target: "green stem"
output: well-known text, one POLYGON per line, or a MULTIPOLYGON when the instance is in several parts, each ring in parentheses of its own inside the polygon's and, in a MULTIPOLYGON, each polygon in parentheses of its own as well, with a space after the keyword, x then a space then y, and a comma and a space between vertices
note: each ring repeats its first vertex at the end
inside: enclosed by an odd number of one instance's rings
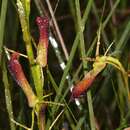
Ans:
MULTIPOLYGON (((76 0, 75 2, 76 8, 77 20, 78 30, 80 33, 80 47, 81 55, 82 59, 84 57, 86 57, 85 50, 85 45, 83 32, 82 27, 81 15, 80 10, 80 5, 79 0, 76 0)), ((88 105, 89 113, 90 122, 91 130, 96 130, 95 122, 94 115, 93 107, 92 102, 92 98, 90 90, 87 94, 88 105)), ((87 68, 87 63, 84 59, 82 62, 83 62, 83 66, 84 70, 87 68)), ((86 71, 84 71, 84 75, 85 75, 86 71)))
POLYGON ((129 21, 126 26, 118 42, 118 46, 117 44, 115 51, 120 51, 124 49, 124 47, 125 47, 130 35, 130 21, 129 21))
MULTIPOLYGON (((64 101, 66 107, 67 107, 67 109, 64 109, 65 112, 65 114, 70 124, 70 125, 72 128, 74 127, 74 123, 76 123, 76 124, 78 123, 75 117, 70 109, 67 103, 66 103, 66 101, 64 97, 61 99, 60 102, 63 102, 64 101), (72 120, 72 119, 74 119, 72 120), (75 120, 73 121, 73 120, 75 120), (74 122, 75 121, 75 122, 74 122)), ((60 94, 58 93, 58 87, 55 81, 54 81, 54 78, 52 77, 52 75, 48 69, 47 71, 50 81, 54 88, 56 92, 56 94, 60 94)), ((50 125, 51 124, 51 120, 49 118, 47 122, 47 128, 49 128, 50 125)), ((52 112, 52 115, 54 115, 54 113, 52 112)), ((58 108, 60 108, 57 106, 58 108)), ((55 110, 55 109, 54 110, 55 110)), ((55 112, 55 111, 54 111, 55 112)))
MULTIPOLYGON (((58 89, 59 92, 58 92, 60 95, 63 88, 66 78, 67 75, 71 66, 73 58, 74 58, 74 55, 76 51, 79 40, 79 37, 80 33, 79 31, 76 35, 73 45, 71 51, 68 62, 67 63, 67 64, 62 77, 61 80, 59 87, 59 91, 58 89)), ((82 28, 83 30, 86 22, 86 21, 88 18, 89 13, 93 2, 93 0, 90 0, 86 9, 83 16, 82 21, 82 28)), ((55 101, 58 101, 57 97, 59 97, 59 95, 57 95, 55 99, 55 101)))
MULTIPOLYGON (((1 63, 2 67, 3 81, 4 86, 5 90, 4 88, 5 94, 5 98, 7 110, 8 114, 10 119, 15 117, 13 115, 12 102, 11 97, 10 88, 8 80, 7 71, 6 67, 5 60, 6 59, 2 58, 4 60, 1 60, 1 56, 0 58, 0 62, 2 61, 2 65, 1 63)), ((6 20, 6 16, 7 10, 8 0, 3 0, 5 1, 2 1, 1 9, 0 20, 0 53, 1 55, 3 48, 2 50, 4 36, 5 26, 6 20)), ((9 120, 10 125, 10 129, 13 130, 15 130, 16 129, 14 123, 9 120)), ((2 56, 4 56, 3 54, 2 56)))
MULTIPOLYGON (((10 86, 8 80, 7 71, 5 61, 3 58, 3 66, 2 64, 3 72, 2 70, 3 76, 3 81, 5 89, 5 98, 7 110, 9 117, 9 119, 14 119, 13 112, 12 103, 10 90, 10 86)), ((11 130, 16 130, 15 125, 11 120, 9 120, 10 124, 10 126, 11 130)))
MULTIPOLYGON (((8 0, 4 0, 2 1, 2 5, 1 5, 1 14, 0 14, 0 55, 2 53, 3 39, 4 39, 5 22, 6 23, 7 4, 8 5, 8 0)), ((0 58, 1 59, 1 58, 0 58)), ((1 61, 1 60, 0 60, 1 61)))
MULTIPOLYGON (((114 9, 113 7, 109 14, 106 18, 102 25, 102 30, 104 30, 109 21, 112 16, 112 15, 115 11, 120 1, 121 0, 116 0, 116 2, 114 4, 114 9)), ((95 37, 91 45, 91 46, 87 52, 86 56, 88 56, 86 57, 90 56, 91 53, 93 48, 94 48, 95 43, 96 45, 97 37, 95 37)), ((126 40, 124 38, 121 40, 126 40)), ((129 30, 128 28, 127 30, 129 30)), ((126 36, 125 38, 127 38, 126 36)), ((129 25, 130 25, 130 24, 129 23, 129 25)), ((125 30, 126 30, 126 29, 125 28, 125 30)), ((122 37, 121 36, 121 38, 122 38, 122 37)), ((120 43, 120 42, 119 41, 119 43, 120 43)), ((122 44, 122 43, 121 42, 121 44, 122 44)))
POLYGON ((120 1, 121 0, 116 0, 116 1, 113 6, 111 10, 103 24, 103 29, 105 27, 113 14, 117 7, 120 1))
MULTIPOLYGON (((31 35, 29 31, 29 17, 30 11, 29 13, 30 9, 29 10, 30 6, 31 5, 25 6, 24 6, 22 2, 19 0, 17 0, 17 4, 19 13, 19 16, 21 24, 23 35, 23 37, 25 44, 28 57, 31 69, 32 76, 34 83, 34 84, 36 91, 38 97, 42 97, 43 95, 43 80, 42 69, 39 65, 35 64, 35 61, 33 52, 31 39, 31 35), (27 14, 29 15, 26 15, 27 14)), ((27 4, 31 4, 29 3, 31 2, 27 3, 27 4)), ((26 0, 25 3, 27 2, 26 0)))
MULTIPOLYGON (((29 29, 30 31, 29 26, 29 22, 30 6, 30 1, 25 0, 23 1, 17 0, 17 3, 19 15, 21 25, 23 34, 23 38, 25 43, 27 53, 30 65, 31 71, 32 76, 35 88, 37 95, 38 99, 39 98, 43 96, 43 86, 44 78, 42 72, 42 67, 39 65, 35 63, 34 55, 32 47, 31 35, 29 29)), ((40 116, 40 119, 38 115, 38 126, 40 130, 41 130, 45 129, 42 127, 44 123, 44 119, 45 115, 42 116, 44 117, 40 116), (42 125, 40 122, 42 122, 43 121, 42 125)), ((40 112, 42 108, 41 105, 38 105, 36 111, 38 113, 40 112)))

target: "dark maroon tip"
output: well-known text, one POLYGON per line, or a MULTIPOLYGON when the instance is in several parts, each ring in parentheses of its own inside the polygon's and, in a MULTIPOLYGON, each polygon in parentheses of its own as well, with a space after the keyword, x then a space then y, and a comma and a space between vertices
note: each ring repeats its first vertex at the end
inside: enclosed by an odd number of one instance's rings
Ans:
POLYGON ((39 17, 37 17, 36 20, 37 25, 42 28, 44 28, 48 27, 49 23, 49 21, 48 17, 43 17, 45 18, 39 17))
POLYGON ((20 55, 18 54, 20 53, 14 52, 16 53, 12 53, 11 58, 8 63, 8 68, 10 73, 14 79, 18 84, 20 87, 21 85, 21 79, 18 78, 21 78, 21 74, 23 74, 21 65, 20 64, 18 60, 20 55))
POLYGON ((38 26, 40 32, 40 36, 39 41, 44 40, 48 41, 48 37, 49 27, 49 19, 46 17, 42 18, 44 17, 37 17, 36 20, 36 22, 38 26))

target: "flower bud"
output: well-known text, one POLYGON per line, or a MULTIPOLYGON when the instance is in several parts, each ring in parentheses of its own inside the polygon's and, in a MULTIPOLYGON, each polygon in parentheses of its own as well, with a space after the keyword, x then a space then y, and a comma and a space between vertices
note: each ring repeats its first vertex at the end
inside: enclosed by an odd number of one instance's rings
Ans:
POLYGON ((49 21, 47 17, 41 18, 43 17, 37 17, 36 22, 38 26, 40 32, 40 36, 39 41, 37 48, 37 56, 36 60, 38 64, 39 64, 43 67, 45 67, 47 64, 47 60, 48 46, 48 37, 49 25, 49 21))
POLYGON ((76 84, 72 90, 71 100, 72 100, 81 96, 84 92, 88 90, 94 81, 94 80, 96 76, 94 75, 93 74, 93 70, 92 70, 86 74, 85 78, 83 78, 80 82, 76 84))
POLYGON ((12 54, 10 59, 8 63, 8 65, 9 71, 12 76, 20 87, 21 87, 24 92, 24 93, 26 96, 28 100, 28 103, 30 107, 34 107, 37 101, 37 99, 34 93, 27 80, 25 76, 21 65, 18 60, 19 58, 19 54, 15 52, 15 53, 12 54))

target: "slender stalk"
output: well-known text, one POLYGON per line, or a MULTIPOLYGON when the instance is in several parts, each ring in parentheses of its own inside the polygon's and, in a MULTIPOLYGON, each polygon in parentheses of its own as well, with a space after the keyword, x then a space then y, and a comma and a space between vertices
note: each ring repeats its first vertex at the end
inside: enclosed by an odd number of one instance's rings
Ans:
MULTIPOLYGON (((100 25, 100 24, 102 21, 103 20, 99 20, 103 18, 100 18, 98 14, 98 10, 94 2, 93 4, 93 11, 96 18, 96 20, 99 27, 100 25)), ((109 40, 108 42, 108 38, 104 29, 102 29, 102 36, 104 41, 104 45, 105 43, 108 47, 109 40)), ((105 9, 105 4, 104 7, 105 9)), ((104 10, 103 9, 103 11, 104 11, 104 10)), ((103 17, 103 14, 102 15, 103 17)))
POLYGON ((130 20, 126 25, 126 26, 118 42, 118 46, 117 44, 115 51, 119 51, 120 50, 121 52, 122 48, 123 50, 126 45, 130 34, 130 20))
MULTIPOLYGON (((76 10, 77 20, 78 30, 80 33, 80 47, 81 55, 82 59, 84 57, 86 57, 85 50, 85 45, 83 32, 82 27, 81 15, 80 10, 80 5, 79 0, 75 0, 76 10)), ((91 130, 96 130, 95 122, 93 109, 92 100, 91 93, 89 90, 87 93, 88 106, 89 110, 89 114, 90 122, 91 130)), ((87 62, 85 60, 81 61, 83 62, 83 66, 84 70, 85 70, 87 66, 87 62)), ((87 71, 84 71, 84 76, 86 72, 87 71)))
MULTIPOLYGON (((116 9, 120 1, 121 0, 116 0, 116 1, 113 6, 114 6, 114 10, 113 8, 109 13, 109 14, 106 18, 102 25, 102 30, 104 30, 109 21, 112 16, 112 15, 116 9)), ((97 37, 95 37, 91 45, 91 46, 87 52, 86 56, 88 56, 86 57, 90 56, 91 53, 93 48, 94 48, 95 45, 97 40, 97 37)))
MULTIPOLYGON (((74 57, 74 55, 76 51, 78 44, 79 35, 77 35, 77 38, 76 38, 72 47, 72 48, 69 59, 68 61, 65 69, 61 80, 59 88, 57 88, 57 92, 54 102, 56 102, 60 101, 60 99, 62 95, 61 95, 64 83, 65 83, 66 77, 67 76, 72 63, 72 61, 74 57)), ((59 106, 56 107, 52 106, 52 116, 56 111, 57 109, 58 111, 59 106)), ((50 124, 50 121, 48 121, 48 124, 50 124)))
MULTIPOLYGON (((56 96, 54 102, 58 102, 59 99, 60 101, 62 102, 62 100, 60 100, 61 98, 61 94, 64 86, 64 84, 66 80, 66 76, 67 76, 71 66, 72 62, 73 59, 79 42, 79 37, 80 33, 78 32, 76 35, 72 48, 70 54, 69 59, 67 63, 66 68, 64 70, 63 77, 62 75, 61 81, 59 87, 57 91, 58 91, 56 96)), ((83 20, 82 18, 83 22, 83 26, 82 24, 83 28, 85 25, 84 26, 86 19, 87 21, 88 15, 89 13, 87 12, 89 12, 91 8, 90 8, 92 4, 93 0, 89 1, 88 5, 88 9, 87 7, 83 16, 83 20)), ((52 113, 52 115, 55 111, 56 112, 54 107, 53 106, 52 113)), ((57 108, 58 110, 58 105, 57 108)))
POLYGON ((79 33, 80 35, 79 31, 78 34, 75 40, 71 50, 70 56, 65 69, 64 70, 63 77, 62 75, 61 81, 59 86, 58 95, 56 95, 55 102, 57 102, 62 91, 66 78, 66 76, 67 76, 72 63, 72 61, 74 57, 78 44, 79 38, 79 33))
POLYGON ((15 124, 10 120, 13 119, 14 119, 13 113, 12 102, 10 90, 10 87, 8 79, 6 66, 5 61, 5 59, 3 59, 3 64, 2 62, 3 66, 2 64, 3 72, 2 70, 3 76, 3 81, 5 89, 4 88, 5 92, 5 98, 7 110, 9 117, 10 121, 9 119, 10 126, 10 129, 12 130, 16 130, 15 124))
POLYGON ((40 16, 44 17, 44 15, 48 17, 49 19, 49 16, 41 1, 42 0, 34 0, 35 3, 39 13, 40 13, 40 16))
MULTIPOLYGON (((74 127, 74 121, 75 121, 76 124, 77 124, 77 120, 75 118, 74 114, 72 112, 68 105, 66 102, 65 98, 63 97, 60 102, 63 102, 64 101, 65 105, 67 107, 67 109, 64 109, 65 112, 65 114, 69 122, 71 124, 70 126, 73 128, 74 127), (72 118, 74 119, 72 120, 72 118), (73 120, 75 120, 73 121, 73 120)), ((55 83, 54 78, 52 77, 52 75, 49 70, 47 71, 50 81, 52 84, 57 94, 58 94, 58 87, 57 84, 55 83)), ((47 126, 48 126, 47 128, 49 128, 51 122, 50 122, 49 118, 47 122, 47 126)), ((52 115, 55 113, 52 113, 52 115)), ((55 111, 54 112, 55 112, 55 111)))
MULTIPOLYGON (((65 69, 62 77, 61 80, 59 87, 59 91, 58 89, 59 93, 60 94, 63 88, 66 78, 67 75, 71 66, 73 58, 74 58, 74 55, 76 51, 78 45, 80 34, 80 33, 79 31, 76 35, 72 48, 70 53, 69 60, 68 61, 65 69)), ((90 0, 86 9, 83 16, 82 21, 82 28, 84 31, 84 27, 86 22, 85 22, 88 18, 89 13, 91 8, 90 8, 92 5, 93 0, 90 0)), ((57 101, 59 100, 54 100, 57 101)), ((58 96, 59 98, 59 95, 58 96)), ((57 99, 57 96, 56 97, 57 99)))
MULTIPOLYGON (((2 53, 3 39, 4 39, 5 22, 6 23, 6 13, 7 13, 8 0, 4 0, 4 1, 2 1, 2 5, 1 5, 1 14, 0 14, 0 55, 2 53)), ((1 58, 0 58, 1 59, 1 58)), ((1 61, 1 60, 0 60, 1 61)))
POLYGON ((120 2, 120 0, 116 0, 116 1, 113 6, 113 7, 107 17, 105 21, 104 20, 103 29, 105 27, 112 16, 115 10, 120 2))
MULTIPOLYGON (((25 11, 30 11, 30 9, 25 9, 25 7, 21 1, 19 0, 17 0, 17 3, 19 15, 20 20, 23 33, 23 38, 25 42, 26 49, 29 61, 31 69, 32 76, 34 83, 36 91, 38 97, 42 97, 43 93, 43 87, 44 77, 43 77, 41 69, 43 69, 40 66, 35 63, 35 61, 32 47, 31 36, 29 30, 29 18, 28 18, 30 13, 25 11), (27 14, 29 15, 26 15, 27 14)), ((31 8, 30 7, 28 4, 27 8, 31 8)), ((29 4, 31 3, 27 3, 29 4)))
MULTIPOLYGON (((3 78, 4 90, 5 94, 5 98, 7 110, 8 114, 10 119, 15 117, 13 115, 12 102, 11 97, 10 88, 8 80, 7 71, 5 62, 4 55, 2 55, 2 53, 3 49, 2 49, 4 38, 5 29, 6 17, 7 12, 8 0, 3 0, 5 1, 2 1, 1 9, 0 20, 0 55, 4 56, 3 57, 2 59, 0 56, 0 61, 2 64, 1 63, 3 78)), ((14 123, 9 120, 10 128, 12 130, 16 130, 14 123)))
MULTIPOLYGON (((31 35, 29 29, 30 31, 29 26, 29 22, 30 6, 30 1, 25 0, 23 1, 17 0, 17 3, 19 15, 21 25, 23 34, 23 38, 25 43, 27 53, 30 65, 32 77, 34 82, 35 87, 38 99, 39 98, 43 96, 43 87, 44 79, 43 75, 42 68, 39 64, 35 63, 34 55, 32 47, 31 35)), ((45 120, 45 113, 44 115, 40 115, 38 114, 37 117, 38 121, 37 121, 39 129, 42 130, 44 130, 45 120), (40 123, 41 122, 43 123, 40 123)), ((39 113, 39 112, 43 110, 42 109, 41 105, 38 105, 36 109, 36 113, 39 113)))
POLYGON ((45 130, 46 126, 45 123, 46 125, 45 120, 46 115, 45 117, 46 111, 46 109, 47 105, 45 104, 41 104, 40 106, 39 113, 39 117, 38 118, 39 122, 38 120, 39 125, 38 123, 39 129, 40 130, 45 130))
POLYGON ((57 23, 55 18, 54 13, 53 11, 49 0, 46 0, 46 2, 48 6, 52 19, 57 33, 61 44, 63 50, 66 58, 68 61, 68 56, 69 58, 68 54, 64 41, 61 34, 57 23))

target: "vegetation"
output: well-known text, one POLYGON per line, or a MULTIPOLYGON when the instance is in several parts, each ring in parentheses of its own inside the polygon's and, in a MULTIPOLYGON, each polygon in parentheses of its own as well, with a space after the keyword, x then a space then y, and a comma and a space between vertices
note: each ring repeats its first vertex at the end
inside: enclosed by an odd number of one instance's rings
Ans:
POLYGON ((0 0, 0 67, 1 71, 0 75, 1 79, 0 88, 0 130, 14 130, 19 129, 34 130, 125 130, 130 129, 130 89, 129 85, 130 69, 130 47, 129 40, 130 34, 129 1, 127 0, 122 1, 120 0, 100 1, 88 0, 44 0, 0 0))

